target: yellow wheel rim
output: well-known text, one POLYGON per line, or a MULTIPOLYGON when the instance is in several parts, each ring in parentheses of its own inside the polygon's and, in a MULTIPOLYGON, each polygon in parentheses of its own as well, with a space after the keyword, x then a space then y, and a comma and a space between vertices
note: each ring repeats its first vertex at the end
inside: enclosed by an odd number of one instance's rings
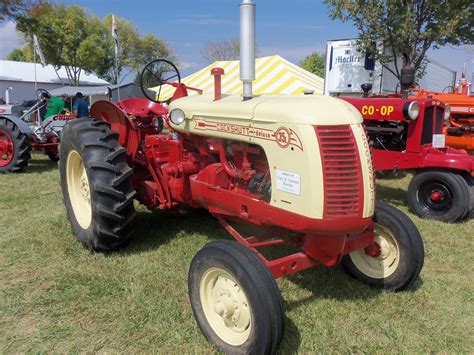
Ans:
POLYGON ((77 151, 73 150, 68 155, 66 163, 67 182, 69 198, 77 221, 83 229, 87 229, 91 225, 92 215, 91 198, 88 177, 82 159, 77 151))
POLYGON ((200 286, 200 297, 203 310, 207 320, 214 332, 225 342, 233 346, 238 346, 243 344, 249 337, 251 329, 251 308, 244 291, 232 275, 224 269, 215 267, 206 270, 201 279, 200 286))
POLYGON ((368 276, 375 279, 383 279, 392 275, 398 268, 400 260, 400 250, 395 238, 389 230, 377 224, 376 223, 374 231, 374 241, 380 249, 379 255, 375 256, 367 255, 364 249, 358 250, 349 254, 352 261, 359 271, 368 276))

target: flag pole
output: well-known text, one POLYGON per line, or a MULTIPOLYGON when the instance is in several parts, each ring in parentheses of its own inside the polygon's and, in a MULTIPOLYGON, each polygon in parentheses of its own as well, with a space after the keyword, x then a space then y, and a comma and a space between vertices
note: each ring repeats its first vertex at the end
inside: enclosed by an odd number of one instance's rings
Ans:
POLYGON ((116 82, 117 92, 118 101, 122 100, 121 99, 120 95, 119 74, 119 49, 118 32, 117 27, 115 21, 115 17, 116 16, 112 15, 112 35, 114 42, 115 65, 116 82))
POLYGON ((33 51, 34 63, 34 80, 35 94, 36 96, 37 88, 37 76, 36 59, 36 51, 35 47, 33 51))

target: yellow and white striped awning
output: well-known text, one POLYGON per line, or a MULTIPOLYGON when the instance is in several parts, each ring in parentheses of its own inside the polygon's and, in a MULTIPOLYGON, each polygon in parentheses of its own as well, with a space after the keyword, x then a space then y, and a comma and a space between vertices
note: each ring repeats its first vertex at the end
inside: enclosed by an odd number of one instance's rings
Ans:
MULTIPOLYGON (((256 58, 256 79, 253 83, 253 91, 255 95, 276 94, 296 95, 301 94, 306 90, 312 90, 318 94, 323 94, 324 79, 305 70, 277 55, 265 57, 256 58)), ((206 67, 180 80, 188 86, 196 88, 202 89, 204 94, 212 95, 214 88, 214 80, 210 72, 212 68, 219 67, 224 68, 225 74, 222 78, 222 94, 242 94, 242 83, 240 80, 240 63, 237 59, 236 61, 217 61, 206 67)), ((173 95, 175 88, 169 85, 164 85, 161 90, 160 99, 165 100, 169 98, 173 95)), ((197 92, 189 90, 188 94, 194 96, 197 92)), ((152 90, 157 91, 157 88, 149 88, 152 90)))

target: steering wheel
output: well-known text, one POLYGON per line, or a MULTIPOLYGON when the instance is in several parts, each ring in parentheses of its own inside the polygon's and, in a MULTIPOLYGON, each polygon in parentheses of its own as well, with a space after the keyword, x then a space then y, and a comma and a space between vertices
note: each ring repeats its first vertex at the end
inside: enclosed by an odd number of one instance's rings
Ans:
POLYGON ((43 100, 49 100, 52 96, 47 90, 40 88, 36 90, 36 95, 38 99, 38 100, 42 101, 43 100))
POLYGON ((447 86, 443 89, 442 93, 446 93, 444 92, 450 93, 454 93, 454 87, 452 86, 447 86))
POLYGON ((141 72, 140 81, 140 86, 143 93, 148 99, 154 102, 161 103, 167 101, 160 98, 162 87, 165 84, 176 86, 177 85, 173 81, 180 83, 181 79, 180 74, 176 66, 170 61, 163 59, 155 59, 147 64, 141 72), (155 90, 151 90, 148 88, 155 88, 155 90))

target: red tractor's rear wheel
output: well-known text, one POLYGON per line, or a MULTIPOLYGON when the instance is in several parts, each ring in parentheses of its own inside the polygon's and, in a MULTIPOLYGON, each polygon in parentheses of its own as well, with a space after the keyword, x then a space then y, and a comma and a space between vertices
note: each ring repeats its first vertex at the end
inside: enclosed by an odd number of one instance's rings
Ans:
POLYGON ((375 227, 374 236, 374 244, 367 248, 355 251, 343 257, 342 266, 348 274, 372 286, 397 291, 405 290, 419 277, 424 261, 424 246, 418 229, 407 215, 394 207, 383 203, 377 203, 374 218, 375 227))
POLYGON ((62 139, 60 149, 60 174, 63 197, 67 213, 73 232, 81 243, 88 249, 94 251, 113 251, 128 242, 133 233, 133 221, 136 214, 133 203, 135 194, 131 182, 133 171, 128 165, 126 157, 126 150, 118 144, 118 134, 111 131, 108 123, 88 118, 81 118, 72 121, 66 125, 62 133, 62 139))
POLYGON ((23 134, 15 124, 9 120, 0 117, 0 173, 8 173, 21 171, 27 166, 31 157, 30 152, 31 150, 29 137, 25 134, 23 134))
POLYGON ((471 209, 471 187, 464 177, 460 174, 454 171, 443 171, 432 170, 420 172, 416 174, 410 183, 408 189, 408 203, 411 210, 420 217, 437 220, 444 222, 455 222, 463 219, 467 217, 471 209))
POLYGON ((278 287, 269 270, 256 254, 236 241, 221 241, 210 242, 196 254, 191 263, 189 271, 188 285, 191 304, 197 322, 202 331, 211 342, 226 353, 237 354, 271 354, 275 352, 281 340, 283 331, 284 311, 283 302, 278 287))

